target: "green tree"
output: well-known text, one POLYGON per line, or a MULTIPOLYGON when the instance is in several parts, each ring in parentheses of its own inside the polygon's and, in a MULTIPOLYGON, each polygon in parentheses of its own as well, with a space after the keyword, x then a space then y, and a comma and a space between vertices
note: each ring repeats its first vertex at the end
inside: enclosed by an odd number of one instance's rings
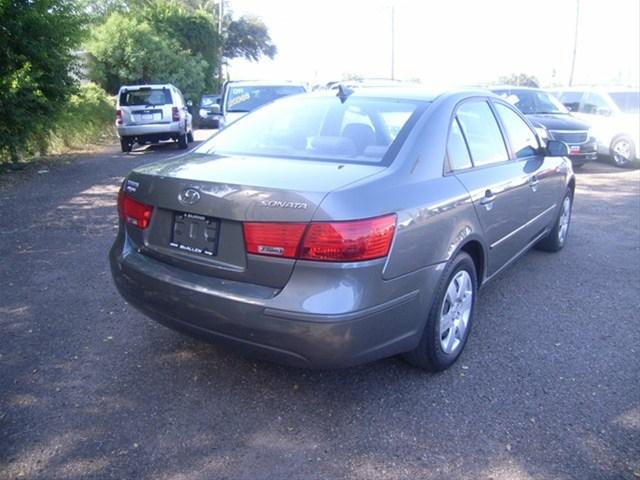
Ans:
POLYGON ((201 57, 207 64, 205 75, 205 88, 212 91, 217 85, 215 73, 219 60, 218 56, 220 44, 216 26, 214 26, 211 15, 206 15, 200 11, 191 12, 177 1, 166 0, 155 2, 143 10, 143 16, 150 24, 170 38, 175 38, 183 49, 201 57))
POLYGON ((81 41, 83 18, 73 0, 0 0, 0 90, 0 157, 8 155, 14 161, 18 161, 20 148, 36 135, 44 134, 62 103, 73 93, 75 86, 73 71, 75 60, 73 52, 81 41))
POLYGON ((535 76, 524 73, 520 73, 518 74, 512 74, 508 76, 503 76, 499 78, 498 83, 501 84, 530 87, 539 88, 539 81, 535 76))
POLYGON ((228 60, 241 57, 251 61, 257 61, 263 56, 273 58, 277 52, 277 48, 272 42, 266 26, 260 18, 252 16, 243 16, 234 20, 230 14, 225 20, 225 26, 223 38, 223 57, 228 60))
POLYGON ((154 27, 146 20, 134 15, 125 15, 117 12, 110 15, 104 24, 94 29, 90 39, 87 43, 87 49, 91 56, 90 77, 110 93, 115 93, 120 85, 140 83, 172 83, 179 87, 186 96, 195 99, 203 90, 208 64, 200 54, 195 54, 181 46, 180 42, 154 27))

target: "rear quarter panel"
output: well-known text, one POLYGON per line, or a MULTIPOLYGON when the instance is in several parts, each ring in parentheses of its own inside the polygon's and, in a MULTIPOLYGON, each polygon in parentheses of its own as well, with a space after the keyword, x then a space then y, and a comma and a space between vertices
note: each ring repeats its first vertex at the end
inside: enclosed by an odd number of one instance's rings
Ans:
POLYGON ((330 193, 324 200, 314 216, 314 220, 343 220, 374 217, 391 213, 397 213, 397 224, 394 240, 382 274, 385 279, 391 279, 433 265, 445 262, 454 255, 465 242, 472 238, 482 240, 482 232, 469 194, 456 177, 444 175, 444 165, 446 141, 451 110, 457 99, 449 97, 441 101, 436 100, 417 123, 394 161, 384 174, 330 193))

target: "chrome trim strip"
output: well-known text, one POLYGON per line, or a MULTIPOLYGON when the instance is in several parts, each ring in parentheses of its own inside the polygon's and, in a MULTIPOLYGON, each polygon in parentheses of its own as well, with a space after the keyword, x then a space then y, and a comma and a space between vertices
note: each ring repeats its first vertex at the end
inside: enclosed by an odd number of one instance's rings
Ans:
POLYGON ((557 204, 554 203, 553 205, 542 212, 527 222, 508 234, 490 245, 491 250, 492 249, 501 243, 505 241, 522 230, 530 225, 549 212, 556 208, 557 204))
POLYGON ((481 286, 484 287, 488 282, 492 280, 501 272, 511 265, 523 255, 530 250, 532 246, 540 240, 547 234, 549 233, 550 229, 547 228, 538 235, 521 250, 517 253, 508 261, 501 267, 492 274, 490 276, 486 277, 481 286))

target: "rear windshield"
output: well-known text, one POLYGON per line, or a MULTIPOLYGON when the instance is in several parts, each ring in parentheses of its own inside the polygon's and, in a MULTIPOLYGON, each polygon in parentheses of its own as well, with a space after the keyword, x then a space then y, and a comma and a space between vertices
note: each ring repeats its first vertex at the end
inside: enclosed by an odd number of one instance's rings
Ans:
POLYGON ((343 163, 361 163, 388 164, 394 155, 385 155, 401 143, 417 117, 427 106, 427 102, 374 98, 350 97, 343 103, 336 96, 316 97, 304 95, 284 99, 262 108, 233 123, 199 148, 197 153, 229 155, 245 155, 313 160, 337 161, 343 163))
POLYGON ((280 98, 295 94, 304 93, 305 89, 301 86, 283 85, 285 86, 230 86, 227 92, 226 107, 226 112, 250 112, 263 105, 280 98))
POLYGON ((148 88, 132 90, 125 90, 121 92, 119 102, 120 106, 146 106, 150 105, 154 106, 159 105, 172 104, 172 100, 170 90, 160 88, 156 89, 148 88))
POLYGON ((609 92, 610 96, 623 113, 640 113, 640 92, 609 92))
POLYGON ((201 99, 200 106, 205 107, 209 107, 213 105, 218 103, 219 97, 220 96, 203 96, 201 99))

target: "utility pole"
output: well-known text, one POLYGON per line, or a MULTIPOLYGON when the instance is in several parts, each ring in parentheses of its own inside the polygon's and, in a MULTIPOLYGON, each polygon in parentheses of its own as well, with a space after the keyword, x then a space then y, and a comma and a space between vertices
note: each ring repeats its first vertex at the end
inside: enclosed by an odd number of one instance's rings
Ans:
POLYGON ((392 5, 391 8, 391 79, 394 80, 395 78, 395 20, 395 6, 392 5))
POLYGON ((576 20, 575 29, 574 44, 569 82, 569 86, 572 86, 573 83, 575 66, 577 49, 578 37, 579 18, 580 6, 580 0, 576 0, 576 20))
POLYGON ((224 81, 223 72, 223 28, 224 6, 224 0, 218 0, 218 7, 217 11, 218 17, 218 36, 220 44, 219 45, 218 60, 219 64, 218 69, 218 78, 220 87, 221 89, 224 81))

